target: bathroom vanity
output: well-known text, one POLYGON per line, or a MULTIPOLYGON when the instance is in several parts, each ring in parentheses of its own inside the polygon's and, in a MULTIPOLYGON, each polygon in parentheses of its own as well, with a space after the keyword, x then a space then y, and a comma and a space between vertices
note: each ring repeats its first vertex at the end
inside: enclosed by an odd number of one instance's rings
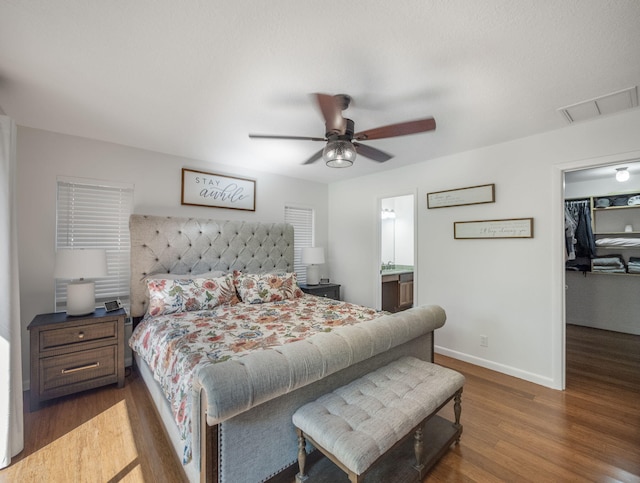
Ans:
POLYGON ((393 268, 386 268, 381 271, 382 293, 382 310, 388 311, 394 313, 413 307, 413 267, 398 266, 393 268))

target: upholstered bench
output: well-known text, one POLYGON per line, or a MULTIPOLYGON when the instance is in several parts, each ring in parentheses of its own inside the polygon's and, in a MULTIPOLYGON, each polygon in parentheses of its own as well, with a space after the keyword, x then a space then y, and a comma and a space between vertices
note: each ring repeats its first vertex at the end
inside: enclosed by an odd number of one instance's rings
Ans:
MULTIPOLYGON (((292 417, 297 433, 299 451, 298 455, 299 471, 295 481, 302 482, 309 478, 305 472, 307 440, 346 473, 352 483, 361 483, 366 473, 377 460, 414 433, 415 467, 422 478, 454 441, 459 441, 462 430, 460 422, 460 400, 465 377, 455 371, 411 357, 403 357, 299 408, 292 417), (454 399, 455 422, 447 425, 449 430, 437 449, 425 460, 423 427, 450 399, 454 399)), ((437 436, 429 434, 429 439, 437 436)))

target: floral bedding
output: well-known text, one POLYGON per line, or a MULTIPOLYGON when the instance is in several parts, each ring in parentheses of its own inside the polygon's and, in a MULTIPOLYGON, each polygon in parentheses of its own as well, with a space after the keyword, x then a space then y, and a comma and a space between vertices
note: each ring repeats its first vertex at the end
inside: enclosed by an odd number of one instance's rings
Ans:
POLYGON ((370 308, 310 295, 304 295, 290 299, 256 304, 240 303, 219 305, 210 310, 184 312, 151 316, 147 314, 138 325, 128 343, 148 364, 169 402, 184 444, 183 463, 191 460, 191 388, 193 376, 203 366, 242 357, 251 351, 271 348, 304 339, 320 332, 329 332, 336 326, 348 325, 375 318, 383 314, 370 308))

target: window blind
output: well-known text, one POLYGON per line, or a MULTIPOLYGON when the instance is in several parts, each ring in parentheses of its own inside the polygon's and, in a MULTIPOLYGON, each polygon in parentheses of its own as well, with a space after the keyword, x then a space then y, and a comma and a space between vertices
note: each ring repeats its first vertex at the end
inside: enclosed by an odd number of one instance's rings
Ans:
MULTIPOLYGON (((108 277, 95 279, 96 304, 101 306, 105 301, 119 298, 125 307, 129 307, 130 263, 130 241, 128 224, 133 205, 133 186, 90 180, 79 180, 59 179, 57 186, 56 225, 56 248, 97 248, 106 250, 107 257, 108 277)), ((56 280, 55 287, 55 311, 64 310, 66 303, 67 280, 56 280)))
POLYGON ((301 283, 306 283, 306 279, 307 267, 301 263, 301 249, 304 247, 310 247, 314 246, 314 210, 309 208, 289 206, 285 206, 285 222, 294 226, 294 269, 297 274, 298 281, 301 283))

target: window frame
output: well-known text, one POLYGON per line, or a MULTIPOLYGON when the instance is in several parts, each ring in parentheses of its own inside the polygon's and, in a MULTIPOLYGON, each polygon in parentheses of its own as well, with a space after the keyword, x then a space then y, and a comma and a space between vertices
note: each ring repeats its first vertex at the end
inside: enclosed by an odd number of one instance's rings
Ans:
MULTIPOLYGON (((95 248, 106 249, 109 276, 95 280, 96 307, 103 305, 105 301, 119 299, 128 311, 130 292, 130 237, 128 225, 134 204, 134 184, 94 179, 65 177, 59 176, 56 183, 56 197, 55 250, 62 248, 95 248)), ((65 311, 68 280, 55 280, 54 297, 54 311, 65 311)))
POLYGON ((307 266, 301 263, 301 252, 302 248, 315 246, 315 209, 310 206, 290 203, 285 205, 284 214, 284 218, 285 222, 294 226, 294 271, 296 272, 298 283, 302 284, 306 284, 307 272, 307 266))

